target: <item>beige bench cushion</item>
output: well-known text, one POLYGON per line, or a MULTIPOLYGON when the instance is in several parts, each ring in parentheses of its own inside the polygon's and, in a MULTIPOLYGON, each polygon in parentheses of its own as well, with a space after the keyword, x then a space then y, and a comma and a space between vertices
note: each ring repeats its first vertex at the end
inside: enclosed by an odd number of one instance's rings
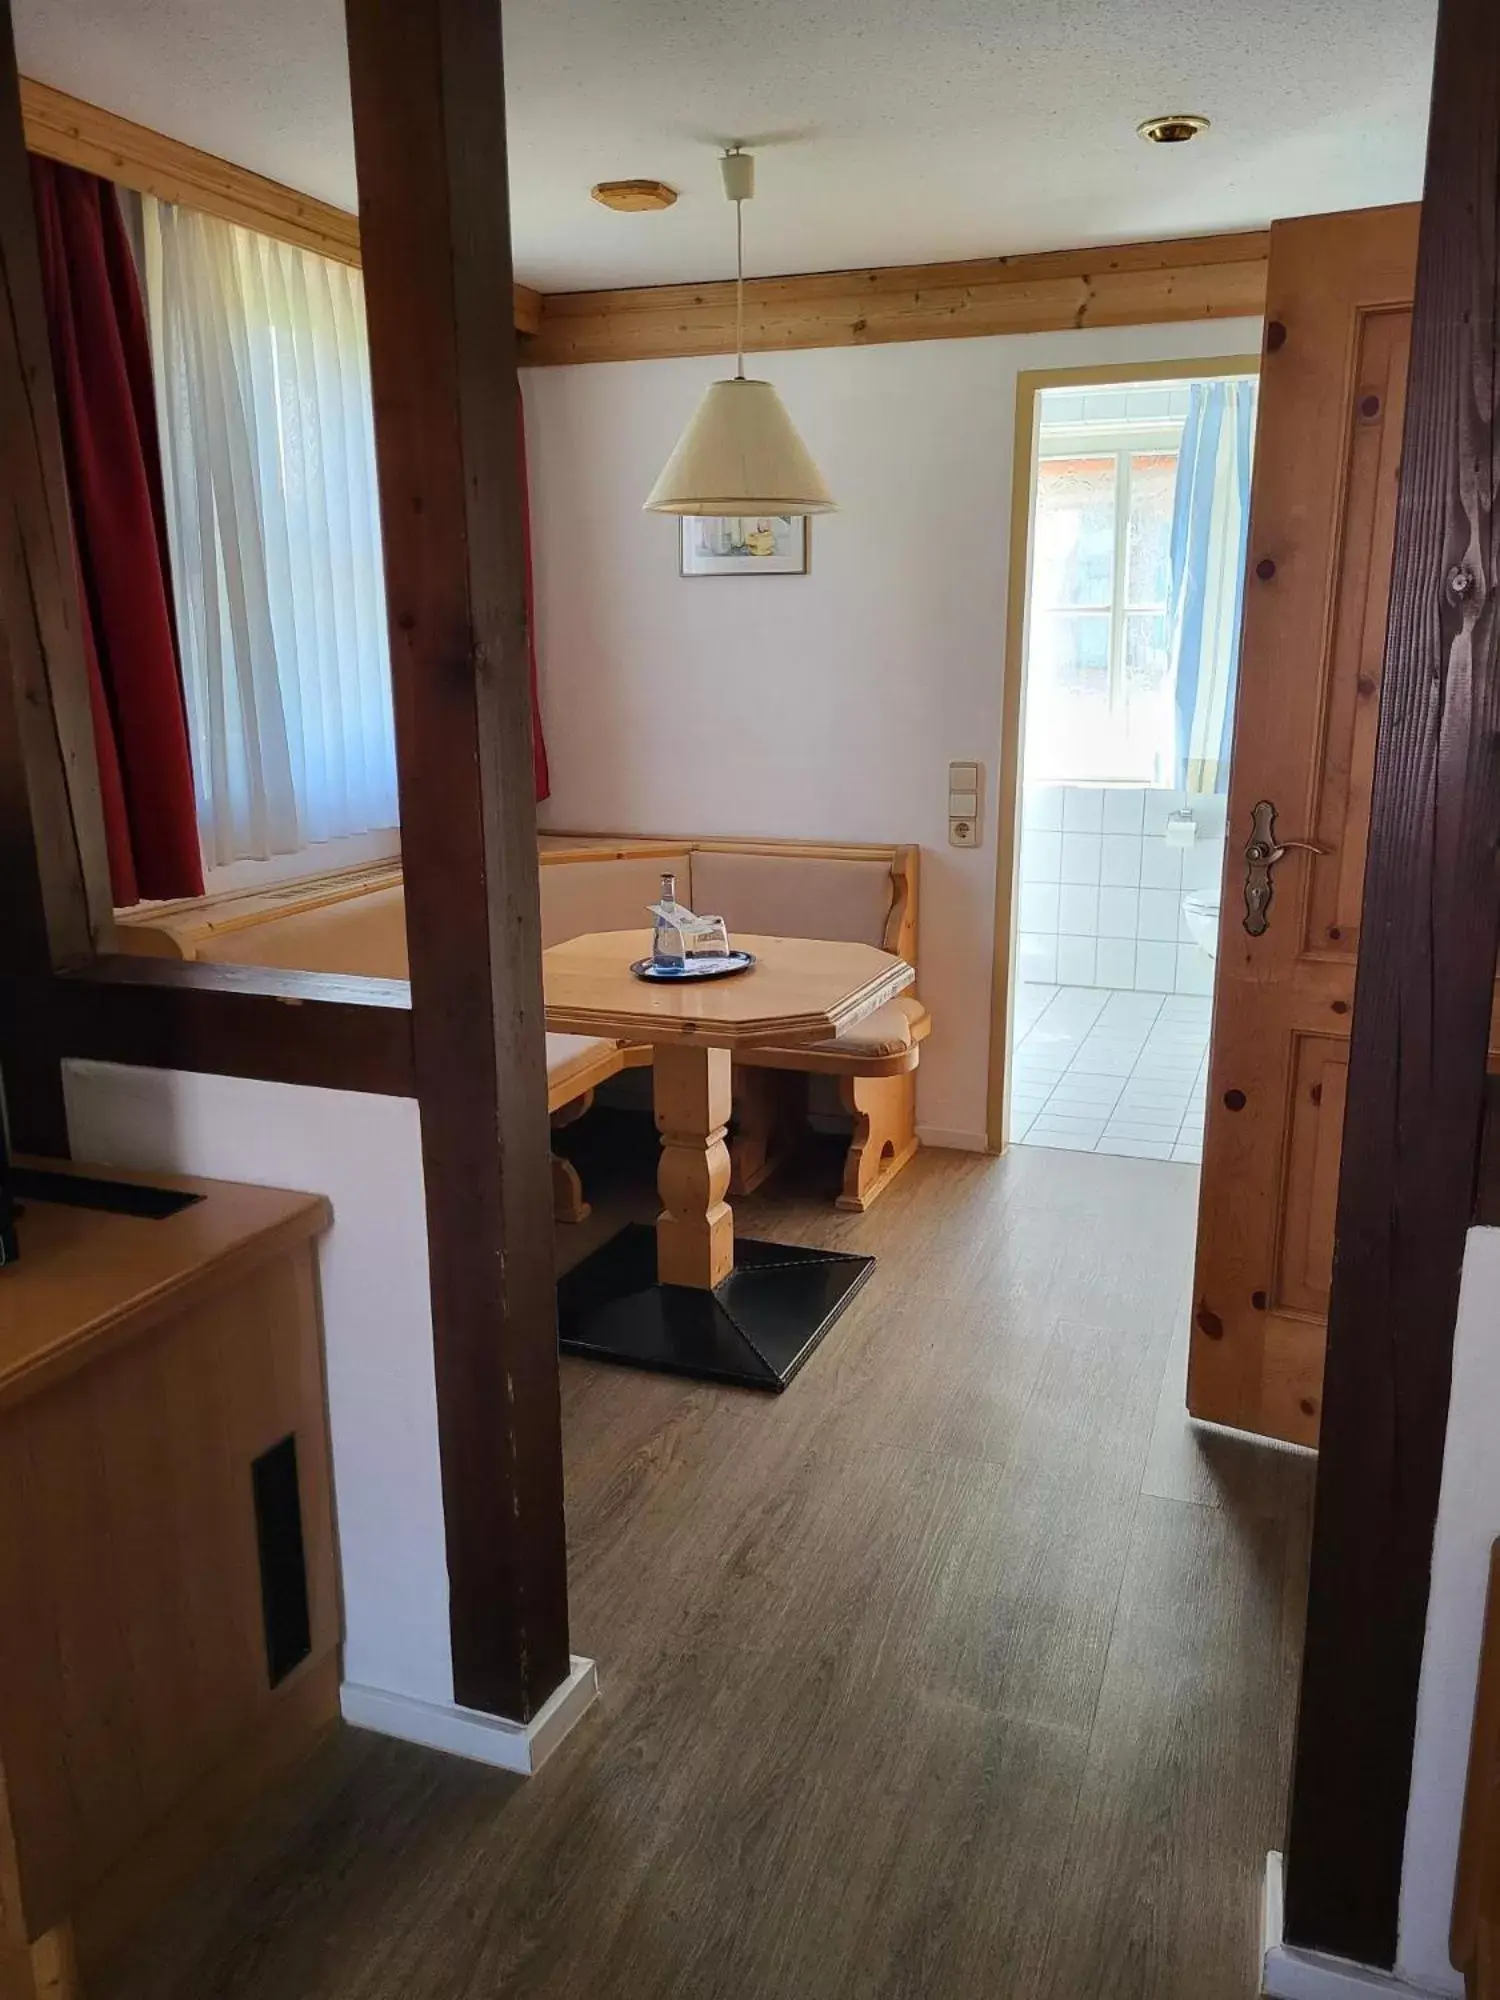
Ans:
POLYGON ((597 860, 544 862, 540 869, 540 885, 543 949, 588 933, 649 929, 648 907, 658 899, 662 873, 675 872, 679 898, 691 907, 694 891, 691 854, 685 849, 680 856, 623 857, 597 860))
POLYGON ((812 1070, 832 1073, 857 1072, 867 1064, 869 1074, 895 1074, 914 1068, 918 1062, 917 1045, 927 1037, 931 1025, 929 1013, 918 999, 903 994, 858 1022, 838 1037, 794 1047, 775 1046, 749 1047, 735 1052, 735 1061, 753 1067, 812 1070))
POLYGON ((824 939, 882 946, 895 890, 889 863, 876 859, 830 859, 808 856, 718 852, 698 848, 693 855, 691 906, 700 914, 722 914, 731 933, 824 939))
POLYGON ((930 1027, 930 1017, 920 1000, 901 994, 846 1030, 837 1037, 811 1045, 815 1050, 844 1052, 864 1056, 878 1056, 899 1053, 925 1037, 930 1027))
POLYGON ((625 1066, 624 1051, 618 1042, 605 1038, 547 1032, 545 1036, 549 1108, 554 1110, 602 1082, 625 1066))

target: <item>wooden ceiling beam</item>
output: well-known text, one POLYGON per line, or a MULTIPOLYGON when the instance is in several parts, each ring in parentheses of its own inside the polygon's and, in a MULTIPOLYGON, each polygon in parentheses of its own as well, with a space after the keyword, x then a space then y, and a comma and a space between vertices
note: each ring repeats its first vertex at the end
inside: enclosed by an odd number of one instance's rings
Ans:
MULTIPOLYGON (((42 83, 23 77, 20 82, 26 145, 31 152, 82 169, 126 187, 209 214, 356 268, 361 262, 358 219, 354 215, 42 83)), ((533 288, 515 285, 515 330, 528 335, 540 326, 541 300, 533 288)))
MULTIPOLYGON (((772 351, 1263 315, 1269 235, 1255 232, 917 266, 897 266, 750 280, 745 287, 746 351, 772 351)), ((728 282, 544 295, 540 331, 522 356, 527 366, 716 355, 734 350, 735 285, 728 282)))

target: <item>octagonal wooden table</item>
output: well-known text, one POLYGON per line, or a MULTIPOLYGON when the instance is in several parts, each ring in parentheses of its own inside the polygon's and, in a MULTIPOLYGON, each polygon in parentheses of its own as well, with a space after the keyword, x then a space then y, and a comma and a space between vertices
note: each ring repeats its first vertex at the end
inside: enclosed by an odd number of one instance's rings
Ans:
POLYGON ((732 940, 758 960, 746 973, 694 983, 655 984, 639 980, 628 968, 651 953, 651 933, 645 930, 582 935, 543 953, 547 1028, 653 1045, 653 1095, 662 1149, 657 1181, 662 1207, 654 1232, 629 1227, 565 1275, 559 1286, 560 1335, 564 1351, 769 1388, 782 1388, 873 1268, 873 1259, 736 1238, 727 1193, 731 1168, 727 1146, 733 1050, 750 1046, 796 1046, 833 1037, 882 1006, 913 981, 913 968, 892 954, 858 943, 746 936, 732 940))

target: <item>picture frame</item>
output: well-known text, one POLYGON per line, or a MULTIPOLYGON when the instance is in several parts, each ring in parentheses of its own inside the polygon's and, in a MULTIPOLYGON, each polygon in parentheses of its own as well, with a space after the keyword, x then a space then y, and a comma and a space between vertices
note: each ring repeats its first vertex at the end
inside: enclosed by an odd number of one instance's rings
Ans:
POLYGON ((808 516, 746 517, 680 516, 679 569, 683 578, 717 576, 804 575, 808 573, 810 533, 808 516))

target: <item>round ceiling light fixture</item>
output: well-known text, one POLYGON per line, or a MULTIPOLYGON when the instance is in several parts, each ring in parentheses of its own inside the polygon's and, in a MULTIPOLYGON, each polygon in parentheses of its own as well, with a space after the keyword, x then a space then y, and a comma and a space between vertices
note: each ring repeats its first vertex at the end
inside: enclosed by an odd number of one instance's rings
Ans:
POLYGON ((677 190, 662 182, 647 178, 606 181, 594 186, 591 191, 592 199, 613 211, 631 213, 658 211, 674 205, 678 198, 677 190))
POLYGON ((1169 114, 1146 119, 1138 125, 1137 132, 1142 139, 1155 145, 1174 145, 1188 142, 1209 129, 1210 121, 1205 117, 1195 114, 1169 114))

